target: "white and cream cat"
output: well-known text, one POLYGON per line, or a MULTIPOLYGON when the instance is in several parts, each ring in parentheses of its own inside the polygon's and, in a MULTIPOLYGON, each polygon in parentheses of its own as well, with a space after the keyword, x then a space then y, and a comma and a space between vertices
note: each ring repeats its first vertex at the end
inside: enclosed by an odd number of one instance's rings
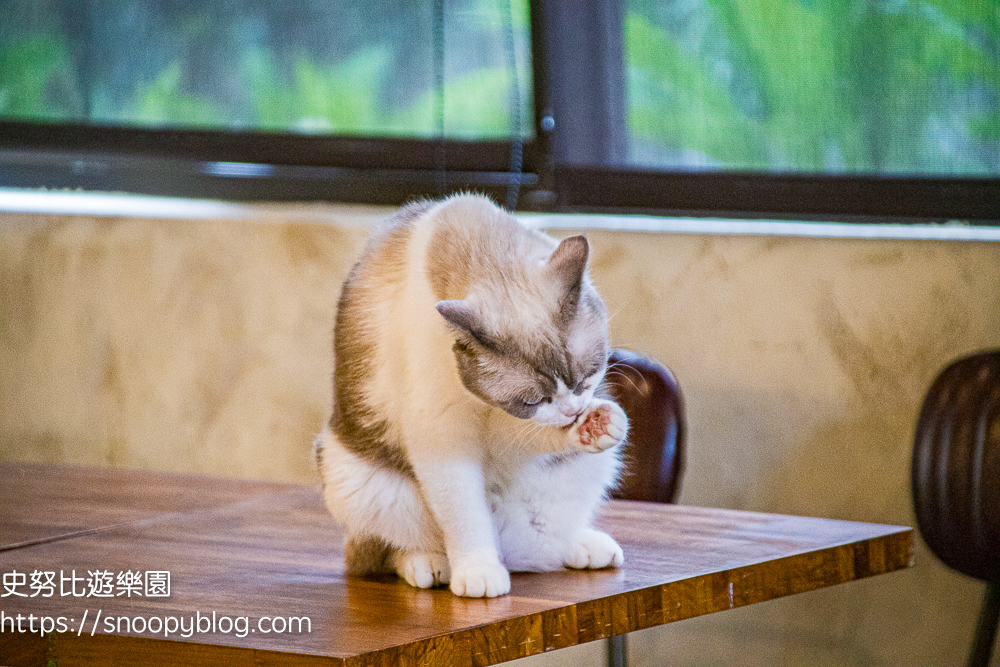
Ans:
POLYGON ((460 195, 438 202, 421 202, 399 211, 374 235, 343 285, 334 330, 334 405, 331 418, 314 442, 328 508, 345 530, 348 572, 394 571, 413 586, 424 588, 449 583, 454 594, 475 597, 503 595, 510 590, 509 572, 620 566, 624 553, 610 536, 591 527, 592 518, 619 474, 619 447, 629 426, 624 411, 613 402, 598 397, 609 355, 608 314, 587 273, 589 245, 582 235, 559 241, 526 227, 482 196, 460 195))

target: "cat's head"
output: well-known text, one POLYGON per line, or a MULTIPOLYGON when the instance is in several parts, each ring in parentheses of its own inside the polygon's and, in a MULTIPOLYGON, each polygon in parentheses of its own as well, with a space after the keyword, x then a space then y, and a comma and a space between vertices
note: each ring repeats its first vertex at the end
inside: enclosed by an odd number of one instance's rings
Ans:
POLYGON ((463 385, 474 395, 518 418, 531 419, 540 424, 563 426, 570 425, 587 406, 604 377, 609 352, 607 311, 605 304, 592 285, 586 271, 590 245, 582 235, 564 239, 547 259, 529 264, 524 271, 506 272, 480 285, 464 299, 438 301, 437 310, 451 326, 457 338, 453 347, 463 385))

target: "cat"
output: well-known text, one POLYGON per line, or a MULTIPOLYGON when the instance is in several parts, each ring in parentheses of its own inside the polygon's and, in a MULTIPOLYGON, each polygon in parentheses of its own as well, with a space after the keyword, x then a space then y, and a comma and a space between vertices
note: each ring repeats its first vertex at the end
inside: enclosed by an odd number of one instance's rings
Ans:
POLYGON ((334 405, 330 420, 313 443, 329 510, 345 531, 347 573, 394 572, 417 588, 448 584, 458 596, 493 597, 510 592, 509 572, 621 566, 623 551, 612 537, 591 527, 592 519, 619 475, 620 449, 629 425, 624 411, 600 392, 610 350, 607 309, 588 274, 589 243, 582 235, 559 241, 528 227, 481 195, 462 194, 438 202, 422 201, 398 211, 374 234, 342 286, 334 330, 334 405))

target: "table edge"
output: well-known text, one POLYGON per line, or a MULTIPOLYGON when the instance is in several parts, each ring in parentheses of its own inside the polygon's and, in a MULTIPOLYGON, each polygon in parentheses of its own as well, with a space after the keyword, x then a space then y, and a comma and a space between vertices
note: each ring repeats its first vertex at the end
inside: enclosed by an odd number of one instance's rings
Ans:
POLYGON ((174 655, 181 665, 197 657, 201 664, 233 664, 234 660, 247 664, 279 664, 291 667, 370 667, 393 664, 483 666, 496 664, 687 619, 907 569, 913 565, 913 528, 891 527, 896 529, 874 537, 808 550, 777 559, 707 573, 517 617, 466 628, 453 633, 434 635, 394 647, 345 656, 335 656, 137 636, 101 635, 82 637, 73 634, 25 635, 0 635, 0 646, 13 667, 39 664, 36 659, 45 656, 59 664, 88 664, 100 667, 118 664, 113 655, 126 650, 134 666, 169 664, 174 655), (770 576, 774 577, 766 587, 762 584, 770 576))

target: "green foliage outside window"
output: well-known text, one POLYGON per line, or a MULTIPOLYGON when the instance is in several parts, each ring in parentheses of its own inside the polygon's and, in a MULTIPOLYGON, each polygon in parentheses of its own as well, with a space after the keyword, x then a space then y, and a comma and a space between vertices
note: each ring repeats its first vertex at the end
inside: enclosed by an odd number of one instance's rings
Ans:
MULTIPOLYGON (((273 2, 147 3, 134 0, 93 0, 90 13, 79 17, 73 10, 74 2, 37 3, 32 0, 0 0, 0 11, 11 19, 0 25, 0 118, 153 127, 178 127, 353 135, 433 137, 439 133, 436 103, 433 3, 378 0, 362 3, 306 0, 293 4, 273 2)), ((447 136, 474 139, 507 137, 514 133, 513 119, 520 117, 522 134, 531 135, 530 35, 527 0, 450 0, 445 6, 444 121, 447 136)))
POLYGON ((625 29, 632 160, 642 164, 677 167, 778 171, 980 174, 1000 174, 1000 6, 993 0, 705 0, 680 1, 630 0, 625 29))

